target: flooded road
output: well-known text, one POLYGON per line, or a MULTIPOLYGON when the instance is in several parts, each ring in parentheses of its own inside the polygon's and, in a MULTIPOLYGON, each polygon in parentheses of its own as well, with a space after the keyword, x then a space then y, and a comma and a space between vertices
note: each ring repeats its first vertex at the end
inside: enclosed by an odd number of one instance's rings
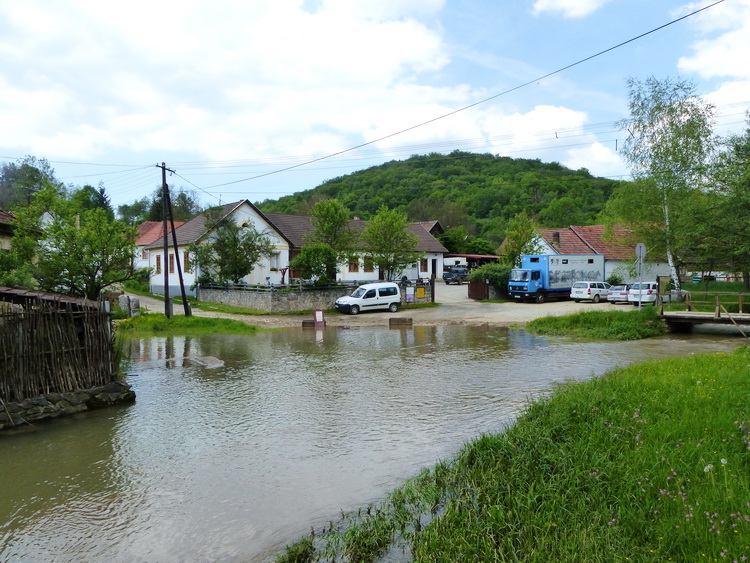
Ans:
POLYGON ((707 351, 729 351, 744 343, 739 338, 703 336, 667 337, 627 343, 580 343, 536 337, 519 329, 448 325, 393 329, 378 327, 285 330, 257 335, 130 339, 125 347, 131 360, 129 380, 137 394, 137 404, 97 412, 0 436, 0 561, 269 561, 287 543, 347 512, 376 501, 418 470, 455 454, 465 442, 484 432, 498 432, 511 423, 529 399, 546 392, 557 382, 587 378, 635 361, 707 351))

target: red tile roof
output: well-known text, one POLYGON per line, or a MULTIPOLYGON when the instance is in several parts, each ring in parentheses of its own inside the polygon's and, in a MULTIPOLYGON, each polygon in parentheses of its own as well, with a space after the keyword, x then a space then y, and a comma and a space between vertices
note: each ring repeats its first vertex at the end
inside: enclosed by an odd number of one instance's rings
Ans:
MULTIPOLYGON (((163 238, 163 221, 146 221, 138 225, 139 234, 136 240, 136 246, 147 246, 163 238)), ((185 221, 174 221, 175 230, 185 223, 185 221)), ((169 221, 167 224, 167 233, 171 233, 171 226, 169 221)))
POLYGON ((635 243, 632 232, 622 226, 616 225, 608 229, 603 225, 595 225, 591 226, 570 226, 571 230, 573 230, 599 253, 604 255, 606 259, 615 260, 633 260, 635 257, 635 243))
POLYGON ((608 229, 605 225, 593 225, 591 226, 572 226, 561 229, 547 229, 541 232, 542 238, 560 254, 603 254, 607 260, 633 260, 635 244, 632 239, 632 233, 623 227, 618 225, 608 229), (559 233, 559 243, 556 239, 555 233, 559 233))

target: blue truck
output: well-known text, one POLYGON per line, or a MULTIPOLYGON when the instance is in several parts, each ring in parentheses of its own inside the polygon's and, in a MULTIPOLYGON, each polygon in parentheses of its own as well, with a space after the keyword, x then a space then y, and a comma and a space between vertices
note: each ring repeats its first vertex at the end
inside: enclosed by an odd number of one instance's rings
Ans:
POLYGON ((521 255, 521 267, 512 270, 508 281, 508 294, 517 300, 532 300, 543 304, 548 298, 569 298, 572 284, 578 281, 605 281, 605 263, 603 254, 587 254, 569 255, 521 255))

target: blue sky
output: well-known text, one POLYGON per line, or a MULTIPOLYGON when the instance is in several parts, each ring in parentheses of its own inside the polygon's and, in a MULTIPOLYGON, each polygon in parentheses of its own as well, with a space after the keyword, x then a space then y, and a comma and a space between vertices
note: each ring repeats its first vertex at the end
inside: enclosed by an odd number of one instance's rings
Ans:
POLYGON ((553 161, 608 177, 628 177, 615 147, 623 137, 613 124, 627 115, 627 78, 682 76, 695 82, 698 92, 716 105, 720 131, 743 129, 750 93, 750 0, 726 0, 696 15, 548 78, 536 79, 665 24, 716 1, 628 0, 231 0, 134 1, 114 4, 90 0, 3 0, 0 9, 0 161, 11 162, 28 154, 49 160, 62 182, 75 185, 103 183, 115 206, 152 194, 161 181, 155 164, 164 162, 178 173, 167 180, 177 188, 194 189, 204 206, 241 199, 263 201, 314 187, 324 180, 413 154, 461 150, 553 161), (474 104, 478 105, 440 119, 434 119, 474 104), (392 134, 431 121, 404 133, 392 134))

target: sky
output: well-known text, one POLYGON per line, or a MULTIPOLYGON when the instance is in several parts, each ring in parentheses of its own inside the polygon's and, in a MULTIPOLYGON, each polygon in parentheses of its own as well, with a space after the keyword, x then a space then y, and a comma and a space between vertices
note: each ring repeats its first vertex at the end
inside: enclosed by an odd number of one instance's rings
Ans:
POLYGON ((28 155, 49 160, 57 178, 69 186, 104 185, 114 207, 151 195, 161 184, 161 163, 171 170, 166 181, 176 189, 193 190, 204 207, 244 199, 257 202, 311 189, 329 179, 416 154, 447 153, 457 150, 558 162, 573 169, 585 168, 598 177, 628 178, 628 169, 616 151, 624 137, 615 123, 628 116, 627 79, 686 78, 715 106, 719 132, 744 131, 750 95, 750 0, 696 0, 393 0, 132 0, 124 4, 87 0, 1 0, 0 11, 0 163, 15 162, 28 155), (701 8, 706 10, 656 30, 701 8))

